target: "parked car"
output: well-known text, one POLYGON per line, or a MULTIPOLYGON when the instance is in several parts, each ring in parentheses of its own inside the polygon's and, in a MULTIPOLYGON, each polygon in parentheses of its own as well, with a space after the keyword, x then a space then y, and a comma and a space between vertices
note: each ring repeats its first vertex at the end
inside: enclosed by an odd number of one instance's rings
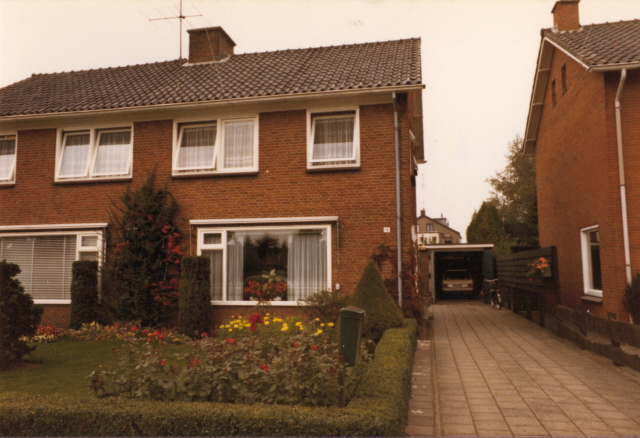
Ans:
POLYGON ((474 292, 474 285, 472 275, 468 270, 460 269, 454 269, 452 270, 446 270, 443 275, 442 290, 444 293, 471 294, 474 292))

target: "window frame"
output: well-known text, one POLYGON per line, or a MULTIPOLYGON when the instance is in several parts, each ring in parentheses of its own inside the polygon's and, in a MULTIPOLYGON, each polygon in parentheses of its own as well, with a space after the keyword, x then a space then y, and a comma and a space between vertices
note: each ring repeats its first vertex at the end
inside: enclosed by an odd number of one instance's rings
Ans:
MULTIPOLYGON (((97 252, 98 256, 97 259, 99 268, 104 265, 104 253, 105 237, 103 228, 93 230, 69 231, 50 231, 28 232, 0 232, 0 239, 5 238, 9 238, 24 237, 22 238, 37 237, 70 236, 76 236, 75 259, 72 261, 77 261, 81 260, 81 253, 86 253, 97 252), (97 237, 96 245, 82 245, 82 237, 97 237)), ((70 289, 63 294, 69 298, 51 299, 53 298, 38 298, 33 296, 31 291, 26 290, 26 292, 32 295, 35 304, 71 304, 71 293, 70 289)), ((1 256, 2 248, 0 245, 0 260, 5 259, 1 256)), ((100 285, 100 279, 97 284, 100 285)))
POLYGON ((0 140, 5 140, 13 138, 14 144, 13 163, 9 173, 9 178, 5 179, 0 179, 0 185, 4 185, 15 184, 17 163, 18 147, 18 137, 16 132, 9 132, 5 133, 0 133, 0 140))
POLYGON ((63 182, 72 181, 89 181, 119 179, 132 179, 134 132, 133 125, 122 125, 120 126, 80 127, 66 128, 60 128, 57 137, 55 176, 55 181, 63 182), (100 136, 106 132, 121 132, 129 131, 130 137, 129 150, 126 159, 126 168, 125 172, 119 173, 97 173, 93 171, 95 167, 98 154, 100 136), (65 151, 66 136, 80 133, 89 133, 89 150, 85 166, 84 174, 66 175, 60 175, 65 151))
POLYGON ((205 175, 250 173, 256 173, 259 169, 258 161, 259 139, 259 118, 258 114, 245 115, 229 117, 214 117, 197 120, 192 119, 184 120, 174 120, 173 152, 172 153, 172 176, 178 176, 205 175), (182 140, 183 128, 188 127, 196 127, 212 125, 215 124, 216 128, 213 157, 213 167, 180 168, 178 165, 179 154, 182 140), (253 151, 252 158, 253 165, 248 167, 224 168, 225 150, 225 145, 224 141, 227 124, 233 122, 240 122, 243 121, 253 121, 253 143, 252 147, 253 151))
MULTIPOLYGON (((327 224, 288 225, 282 226, 260 226, 256 224, 255 226, 202 226, 197 228, 197 255, 202 256, 202 251, 213 250, 222 250, 222 300, 211 300, 211 305, 232 305, 255 306, 255 301, 235 300, 227 300, 228 288, 228 256, 227 252, 228 236, 228 232, 249 231, 284 231, 289 230, 293 231, 322 229, 326 234, 326 267, 327 265, 326 279, 327 289, 331 289, 332 269, 332 239, 331 232, 332 226, 327 224), (221 239, 220 243, 210 244, 205 244, 204 239, 206 234, 221 234, 221 239)), ((288 301, 270 301, 271 306, 299 306, 297 301, 286 300, 288 301)))
POLYGON ((307 170, 346 168, 360 168, 360 122, 359 107, 344 107, 340 108, 307 110, 307 170), (354 119, 353 148, 353 158, 345 159, 331 159, 327 160, 313 159, 315 130, 315 121, 319 119, 337 118, 342 117, 353 111, 354 119), (316 163, 326 163, 331 162, 328 164, 313 164, 316 163), (352 164, 345 161, 354 161, 352 164))
MULTIPOLYGON (((591 260, 591 245, 589 235, 594 231, 600 232, 598 225, 594 225, 580 229, 581 252, 584 295, 589 296, 602 298, 603 294, 602 290, 595 289, 593 286, 593 268, 591 260)), ((600 260, 600 275, 602 279, 602 265, 600 260)), ((600 239, 598 239, 598 245, 600 248, 600 239)))

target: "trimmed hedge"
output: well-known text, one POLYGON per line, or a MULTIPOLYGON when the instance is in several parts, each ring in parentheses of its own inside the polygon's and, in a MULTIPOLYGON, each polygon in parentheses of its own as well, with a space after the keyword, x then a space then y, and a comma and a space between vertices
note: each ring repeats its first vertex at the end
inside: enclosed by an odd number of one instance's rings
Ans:
POLYGON ((292 435, 323 436, 341 435, 380 436, 404 435, 410 394, 413 357, 416 345, 417 325, 415 320, 406 320, 402 328, 388 330, 377 347, 375 357, 363 376, 355 396, 346 408, 316 408, 278 405, 241 405, 179 402, 143 402, 134 400, 30 396, 17 393, 0 394, 0 436, 120 436, 153 435, 208 436, 231 435, 275 436, 292 435))
POLYGON ((199 337, 204 332, 209 332, 211 324, 210 265, 210 261, 209 257, 196 256, 185 256, 182 261, 182 277, 179 288, 179 332, 185 335, 193 337, 199 337))
POLYGON ((70 324, 72 328, 77 330, 85 323, 90 323, 97 320, 98 292, 98 261, 73 261, 72 266, 71 303, 71 309, 70 324))

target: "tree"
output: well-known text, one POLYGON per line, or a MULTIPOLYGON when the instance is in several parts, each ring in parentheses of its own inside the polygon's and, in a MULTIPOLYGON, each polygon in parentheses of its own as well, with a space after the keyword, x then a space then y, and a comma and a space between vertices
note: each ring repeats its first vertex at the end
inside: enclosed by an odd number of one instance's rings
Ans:
POLYGON ((490 243, 494 244, 494 254, 499 256, 508 254, 510 248, 515 242, 506 232, 498 210, 494 201, 489 200, 483 202, 479 210, 474 212, 472 219, 466 231, 467 243, 490 243))
POLYGON ((497 172, 494 177, 487 180, 493 189, 490 200, 495 203, 505 231, 514 245, 527 246, 535 246, 539 245, 535 165, 535 161, 533 157, 522 155, 523 138, 517 136, 508 144, 507 164, 502 172, 497 172))

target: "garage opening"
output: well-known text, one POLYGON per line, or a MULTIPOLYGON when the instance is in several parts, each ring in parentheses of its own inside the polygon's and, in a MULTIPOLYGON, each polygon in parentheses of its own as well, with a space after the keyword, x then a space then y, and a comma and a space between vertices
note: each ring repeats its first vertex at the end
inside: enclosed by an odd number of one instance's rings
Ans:
POLYGON ((421 252, 421 270, 427 268, 424 258, 428 259, 428 282, 423 276, 423 284, 428 283, 429 290, 433 303, 442 300, 475 299, 480 298, 480 293, 484 279, 494 279, 494 275, 492 251, 493 244, 458 244, 456 245, 426 245, 421 252))

